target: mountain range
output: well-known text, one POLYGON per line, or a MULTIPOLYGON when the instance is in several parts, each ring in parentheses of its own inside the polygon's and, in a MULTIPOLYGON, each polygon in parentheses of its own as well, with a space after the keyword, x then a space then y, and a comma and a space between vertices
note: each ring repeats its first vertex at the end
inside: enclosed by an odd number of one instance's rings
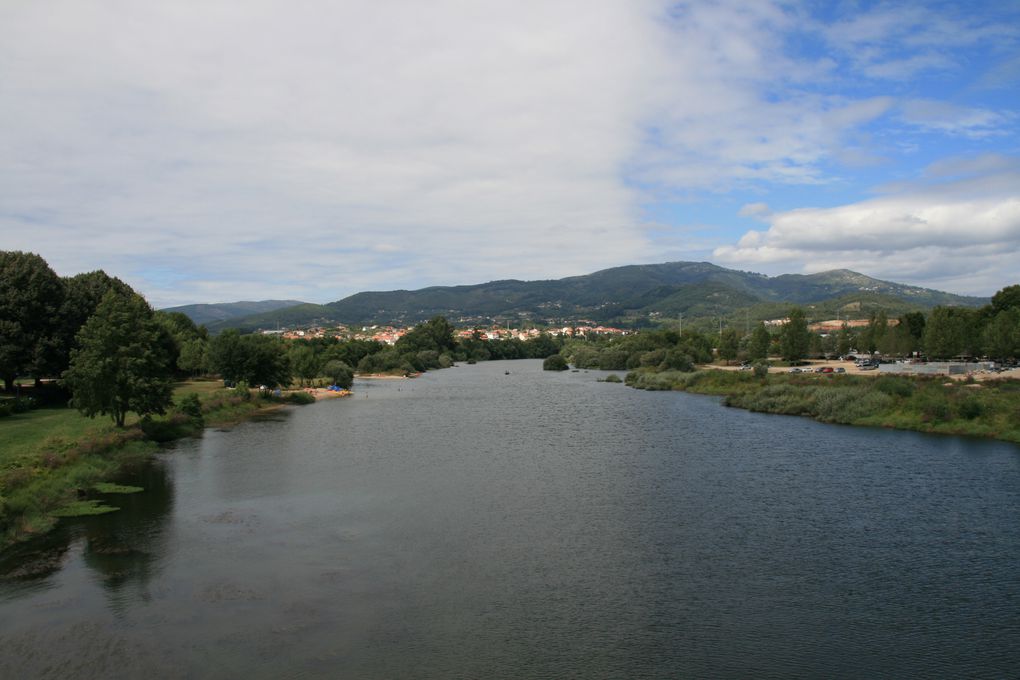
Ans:
POLYGON ((362 292, 325 305, 287 301, 248 302, 176 307, 168 311, 180 311, 215 332, 231 326, 244 330, 344 323, 354 325, 410 325, 441 314, 457 325, 486 325, 494 323, 556 324, 580 320, 630 326, 650 325, 666 319, 750 321, 785 315, 791 305, 805 306, 813 318, 842 316, 861 318, 880 308, 892 315, 944 305, 977 307, 987 303, 987 298, 969 297, 872 278, 843 268, 809 275, 787 274, 771 277, 761 274, 729 269, 705 262, 673 262, 616 267, 581 276, 539 281, 504 280, 472 285, 430 287, 412 291, 362 292))

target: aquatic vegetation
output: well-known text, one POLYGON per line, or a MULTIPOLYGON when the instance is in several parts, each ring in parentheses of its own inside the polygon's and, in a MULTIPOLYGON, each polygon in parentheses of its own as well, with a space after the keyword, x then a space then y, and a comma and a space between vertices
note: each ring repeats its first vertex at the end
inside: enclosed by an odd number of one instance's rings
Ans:
POLYGON ((101 482, 93 485, 93 489, 98 492, 105 494, 131 494, 144 491, 143 487, 124 485, 106 482, 101 482))
POLYGON ((100 515, 118 511, 117 507, 105 505, 100 500, 78 500, 49 513, 54 517, 69 518, 100 515))

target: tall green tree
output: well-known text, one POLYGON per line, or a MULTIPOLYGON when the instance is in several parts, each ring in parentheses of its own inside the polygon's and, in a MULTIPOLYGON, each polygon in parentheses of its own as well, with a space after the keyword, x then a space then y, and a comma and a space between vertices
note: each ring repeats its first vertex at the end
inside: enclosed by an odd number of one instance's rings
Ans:
POLYGON ((807 327, 807 321, 804 311, 798 307, 794 307, 789 314, 789 320, 782 330, 780 345, 783 359, 789 362, 797 362, 803 360, 808 354, 810 346, 810 333, 807 327))
POLYGON ((937 359, 950 359, 961 354, 964 350, 966 342, 963 317, 953 308, 939 306, 933 309, 926 322, 923 337, 923 344, 925 351, 930 358, 937 359))
POLYGON ((455 351, 456 343, 454 336, 454 328, 444 316, 437 316, 424 323, 416 326, 399 339, 395 345, 398 352, 402 354, 410 352, 415 353, 425 350, 433 350, 441 353, 455 351))
POLYGON ((313 348, 307 343, 303 341, 298 341, 293 344, 288 352, 288 357, 294 374, 300 378, 303 384, 309 384, 315 378, 319 376, 322 365, 313 348))
POLYGON ((750 342, 748 346, 748 355, 751 360, 766 360, 771 342, 771 337, 764 323, 760 322, 755 328, 752 333, 750 342))
POLYGON ((54 356, 59 353, 57 335, 59 327, 59 313, 64 297, 64 284, 60 278, 39 255, 17 251, 0 251, 0 373, 7 391, 12 391, 17 376, 31 374, 38 379, 51 370, 55 363, 54 356))
POLYGON ((69 368, 71 352, 75 345, 77 333, 94 313, 104 297, 112 289, 122 295, 130 295, 136 293, 131 287, 116 277, 111 277, 101 270, 97 270, 64 278, 65 294, 62 306, 59 313, 58 350, 55 360, 56 366, 55 375, 69 368))
POLYGON ((984 329, 984 353, 991 358, 998 360, 1020 358, 1020 307, 1014 307, 1005 309, 996 314, 984 329))
POLYGON ((719 358, 723 359, 728 363, 737 357, 739 349, 740 336, 736 330, 732 328, 726 328, 721 333, 718 351, 719 358))
POLYGON ((237 383, 242 381, 252 385, 265 385, 269 387, 275 387, 289 384, 292 376, 290 363, 283 342, 265 335, 257 334, 241 335, 234 329, 229 329, 210 340, 209 351, 210 368, 221 375, 225 381, 237 383))
POLYGON ((180 351, 177 361, 177 368, 187 375, 192 376, 204 374, 209 371, 208 348, 208 341, 203 338, 197 338, 183 342, 180 351))
POLYGON ((154 413, 163 413, 172 404, 172 371, 162 338, 162 330, 145 300, 136 294, 123 295, 111 290, 103 298, 95 312, 83 326, 77 336, 78 347, 72 351, 70 368, 62 376, 72 395, 72 405, 91 418, 98 414, 110 415, 118 427, 123 427, 128 411, 143 416, 154 413))
POLYGON ((349 365, 342 361, 336 360, 329 360, 323 368, 323 373, 331 380, 333 384, 345 389, 348 389, 353 385, 354 371, 349 365))
POLYGON ((995 313, 998 313, 1010 309, 1020 308, 1020 284, 1005 287, 994 294, 991 300, 991 305, 995 313))

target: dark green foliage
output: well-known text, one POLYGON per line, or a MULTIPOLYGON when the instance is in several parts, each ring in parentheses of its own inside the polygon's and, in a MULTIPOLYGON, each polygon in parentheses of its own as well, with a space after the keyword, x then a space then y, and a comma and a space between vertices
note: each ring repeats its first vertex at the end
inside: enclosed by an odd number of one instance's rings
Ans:
POLYGON ((303 391, 288 392, 281 398, 284 402, 299 405, 305 405, 313 403, 316 401, 315 396, 303 391))
POLYGON ((177 361, 177 366, 180 371, 189 376, 193 376, 205 374, 209 369, 208 346, 208 340, 201 338, 196 338, 186 341, 181 345, 177 361))
POLYGON ((925 351, 931 359, 952 359, 966 351, 967 325, 969 321, 969 314, 965 315, 962 310, 945 307, 936 307, 928 317, 924 330, 923 343, 925 351))
POLYGON ((793 363, 801 361, 808 356, 810 337, 804 312, 801 308, 795 307, 789 311, 789 321, 783 328, 780 338, 781 353, 784 360, 793 363))
POLYGON ((397 350, 402 353, 409 352, 415 353, 425 350, 432 350, 438 353, 452 351, 457 347, 454 338, 454 329, 444 316, 436 316, 425 323, 417 325, 398 340, 396 344, 397 350))
POLYGON ((557 354, 558 355, 553 355, 547 358, 543 361, 543 370, 554 371, 564 371, 569 369, 569 366, 566 360, 561 355, 557 354))
POLYGON ((127 412, 134 412, 141 416, 156 413, 162 414, 171 403, 172 375, 167 353, 161 341, 163 330, 154 318, 152 310, 140 296, 133 294, 126 295, 111 289, 104 297, 94 314, 82 328, 77 337, 79 348, 72 352, 70 368, 63 375, 64 382, 72 392, 72 405, 90 418, 100 414, 111 416, 118 427, 124 427, 127 412))
POLYGON ((43 259, 35 254, 16 251, 0 251, 0 374, 8 392, 12 391, 15 377, 31 374, 38 378, 44 375, 53 375, 54 366, 59 370, 60 344, 59 314, 64 298, 64 284, 43 259))
POLYGON ((991 306, 995 313, 1000 313, 1007 310, 1016 309, 1020 309, 1020 284, 1005 287, 993 295, 991 301, 991 306))
POLYGON ((752 334, 748 349, 748 355, 751 360, 766 360, 771 342, 771 337, 767 329, 763 323, 759 323, 755 328, 752 334))
POLYGON ((344 389, 350 389, 353 383, 354 375, 354 371, 349 365, 342 361, 336 360, 329 360, 323 368, 323 373, 331 380, 331 384, 335 385, 344 389))
POLYGON ((288 352, 288 358, 293 373, 301 379, 301 384, 305 385, 310 384, 312 380, 320 375, 321 364, 313 348, 307 343, 303 341, 298 341, 292 344, 288 352))
POLYGON ((240 335, 234 330, 228 330, 212 339, 209 348, 209 358, 212 369, 229 382, 245 382, 253 386, 265 385, 270 388, 289 385, 292 375, 285 345, 277 339, 262 334, 240 335))
POLYGON ((623 382, 619 376, 614 373, 606 376, 603 382, 612 383, 621 383, 623 382))
POLYGON ((728 328, 723 330, 720 336, 718 351, 719 358, 724 360, 728 363, 737 357, 740 340, 740 335, 734 328, 728 328))
POLYGON ((674 348, 666 352, 663 360, 659 367, 659 370, 688 372, 694 370, 694 364, 690 355, 680 348, 674 348))
POLYGON ((983 335, 983 345, 985 354, 993 359, 1002 360, 1014 359, 1020 357, 1020 308, 1015 307, 998 312, 986 325, 983 335))
POLYGON ((873 384, 874 388, 888 395, 896 397, 910 397, 916 388, 911 378, 898 376, 882 376, 875 379, 873 384))

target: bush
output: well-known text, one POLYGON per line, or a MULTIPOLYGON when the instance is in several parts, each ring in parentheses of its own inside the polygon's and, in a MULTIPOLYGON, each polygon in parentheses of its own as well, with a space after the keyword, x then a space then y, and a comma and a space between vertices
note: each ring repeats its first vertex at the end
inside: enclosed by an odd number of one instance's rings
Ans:
POLYGON ((563 371, 568 370, 569 367, 565 359, 561 355, 557 354, 546 358, 543 362, 543 370, 556 371, 563 371))
POLYGON ((883 376, 875 379, 874 387, 880 391, 890 396, 908 398, 914 393, 914 385, 909 379, 900 377, 890 376, 883 376))
POLYGON ((615 374, 607 375, 603 381, 609 383, 619 383, 623 382, 619 376, 615 374))
POLYGON ((768 373, 769 366, 767 362, 759 360, 753 364, 753 373, 756 378, 764 379, 767 377, 768 373))
POLYGON ((180 401, 177 406, 177 411, 186 416, 194 422, 199 423, 203 423, 204 419, 202 411, 202 405, 197 393, 187 393, 180 401))
POLYGON ((303 391, 289 392, 281 398, 287 403, 303 405, 314 403, 316 400, 313 395, 303 391))
POLYGON ((977 399, 972 397, 964 400, 959 406, 959 416, 968 420, 972 420, 981 416, 984 412, 984 405, 977 399))

